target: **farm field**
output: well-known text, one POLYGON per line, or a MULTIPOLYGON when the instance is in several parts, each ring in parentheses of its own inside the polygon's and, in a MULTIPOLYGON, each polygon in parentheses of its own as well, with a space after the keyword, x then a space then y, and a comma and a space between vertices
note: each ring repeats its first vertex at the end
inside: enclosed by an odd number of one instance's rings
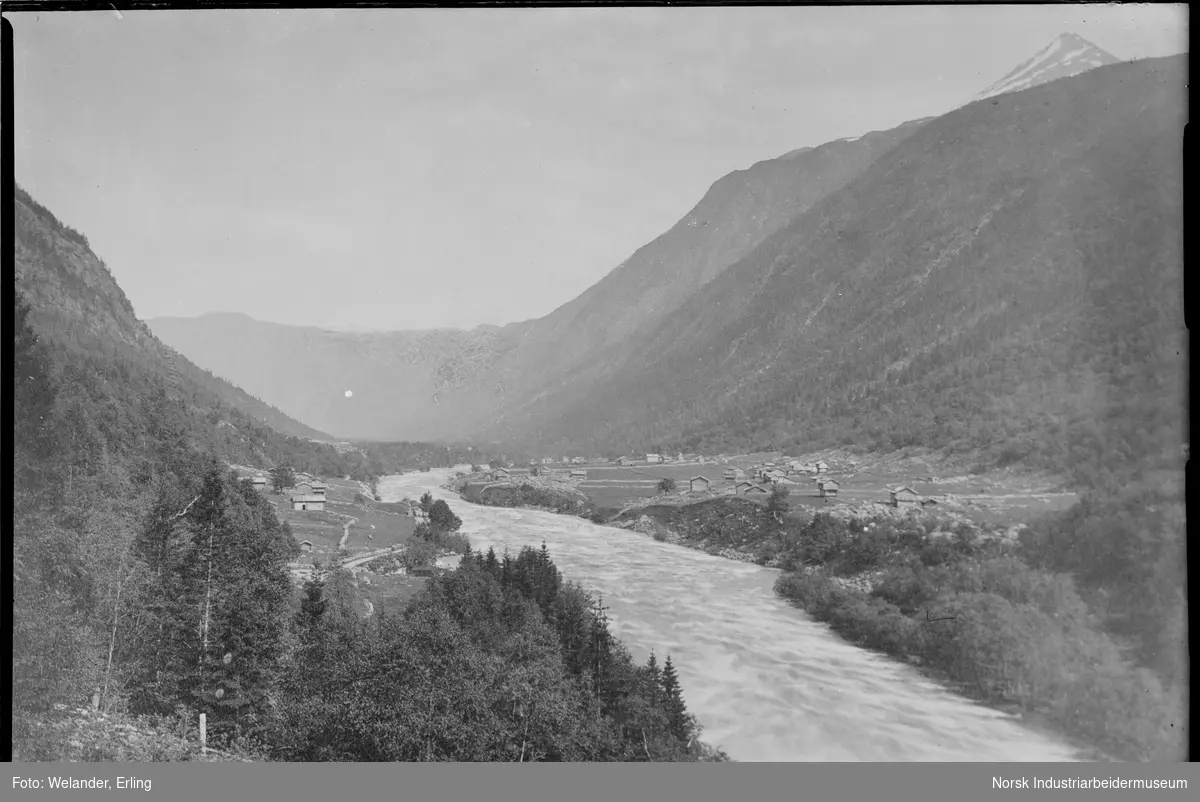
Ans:
MULTIPOLYGON (((789 486, 791 507, 811 512, 836 504, 888 503, 891 489, 906 485, 920 495, 935 498, 944 509, 951 510, 983 524, 1026 524, 1048 513, 1066 510, 1078 500, 1076 494, 1061 491, 1054 477, 1015 475, 1002 471, 978 475, 938 476, 936 460, 906 455, 891 455, 881 458, 859 457, 836 450, 810 455, 795 455, 800 462, 813 463, 822 458, 832 466, 825 475, 841 483, 837 498, 828 502, 819 495, 814 477, 802 476, 789 486)), ((747 470, 766 461, 780 460, 779 452, 730 457, 727 463, 713 464, 677 463, 589 468, 588 480, 577 485, 595 505, 606 508, 621 507, 632 499, 656 497, 658 481, 671 477, 682 491, 690 478, 699 474, 709 479, 715 492, 729 488, 721 473, 729 466, 747 470)), ((688 503, 685 493, 674 497, 679 502, 688 503)))

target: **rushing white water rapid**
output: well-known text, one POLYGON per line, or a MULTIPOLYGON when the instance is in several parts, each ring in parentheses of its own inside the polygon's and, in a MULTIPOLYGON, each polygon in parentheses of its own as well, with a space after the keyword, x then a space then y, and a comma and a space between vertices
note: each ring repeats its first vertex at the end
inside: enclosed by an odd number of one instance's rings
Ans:
POLYGON ((515 551, 544 542, 564 576, 603 596, 613 632, 641 662, 653 647, 661 661, 669 652, 678 667, 686 703, 704 727, 703 739, 722 748, 737 761, 1064 761, 1078 759, 1073 749, 1021 726, 1016 719, 968 701, 923 678, 912 668, 850 645, 772 592, 778 571, 719 558, 620 529, 548 512, 479 506, 438 488, 449 472, 439 471, 384 477, 377 486, 385 502, 418 497, 426 490, 451 504, 475 550, 515 551))

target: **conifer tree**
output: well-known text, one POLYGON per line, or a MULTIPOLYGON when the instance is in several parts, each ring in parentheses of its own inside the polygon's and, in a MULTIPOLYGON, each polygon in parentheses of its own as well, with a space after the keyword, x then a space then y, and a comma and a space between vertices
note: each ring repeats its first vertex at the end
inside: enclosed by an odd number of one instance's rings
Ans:
POLYGON ((662 672, 662 687, 664 693, 670 731, 678 740, 686 742, 690 739, 689 726, 689 718, 678 677, 669 654, 665 661, 662 672))

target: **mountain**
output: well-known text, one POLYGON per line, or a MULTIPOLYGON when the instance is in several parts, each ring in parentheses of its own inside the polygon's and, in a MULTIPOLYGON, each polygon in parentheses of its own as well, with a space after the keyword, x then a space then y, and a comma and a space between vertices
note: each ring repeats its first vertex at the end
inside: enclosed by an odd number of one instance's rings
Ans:
POLYGON ((15 189, 15 283, 20 300, 27 308, 28 325, 52 355, 64 408, 56 413, 75 418, 81 439, 90 438, 97 451, 118 449, 134 454, 144 438, 166 438, 163 427, 176 427, 180 443, 248 464, 262 465, 284 460, 331 472, 348 473, 354 458, 339 456, 334 448, 309 441, 331 439, 329 435, 301 423, 226 381, 200 368, 158 340, 136 316, 130 302, 104 263, 93 253, 85 236, 67 226, 19 187, 15 189))
POLYGON ((460 389, 488 366, 503 343, 496 329, 407 331, 383 333, 359 333, 265 323, 240 314, 210 314, 195 318, 158 318, 147 321, 157 335, 202 366, 282 408, 288 414, 345 438, 411 440, 454 437, 463 416, 477 413, 476 397, 460 389))
POLYGON ((1097 67, 1120 63, 1119 59, 1072 32, 1061 35, 1031 58, 975 96, 975 101, 993 97, 1006 93, 1020 91, 1063 78, 1071 77, 1097 67))
POLYGON ((500 410, 528 404, 578 366, 597 362, 606 351, 622 346, 675 310, 692 294, 831 191, 838 190, 875 159, 917 131, 926 120, 916 120, 889 130, 800 149, 718 179, 698 204, 671 229, 636 252, 588 291, 542 318, 502 327, 481 326, 468 332, 451 330, 360 333, 262 323, 241 315, 214 314, 193 318, 160 318, 147 321, 157 336, 202 366, 230 380, 299 419, 342 436, 383 439, 450 437, 495 426, 500 410))
POLYGON ((853 443, 881 449, 920 444, 972 456, 990 464, 1020 463, 1072 471, 1081 482, 1128 466, 1175 465, 1185 436, 1183 411, 1187 346, 1182 307, 1182 149, 1187 61, 1185 56, 1100 67, 1074 77, 976 102, 926 124, 688 298, 680 308, 611 362, 579 370, 556 391, 506 418, 504 435, 554 450, 600 441, 619 449, 660 448, 685 450, 853 443))

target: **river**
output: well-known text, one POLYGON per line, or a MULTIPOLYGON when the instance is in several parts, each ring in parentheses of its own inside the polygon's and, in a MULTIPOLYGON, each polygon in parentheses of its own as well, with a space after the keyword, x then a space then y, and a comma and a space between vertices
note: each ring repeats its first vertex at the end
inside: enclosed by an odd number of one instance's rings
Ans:
POLYGON ((418 497, 426 490, 450 503, 474 549, 516 550, 545 543, 564 576, 603 596, 614 633, 642 663, 653 647, 661 662, 668 652, 678 668, 686 703, 705 729, 702 738, 740 761, 1069 761, 1079 759, 1071 747, 1022 726, 1016 719, 952 694, 908 666, 845 643, 828 628, 773 594, 773 584, 779 571, 712 556, 631 532, 549 512, 478 506, 436 486, 448 477, 446 470, 385 477, 377 485, 384 502, 418 497))

